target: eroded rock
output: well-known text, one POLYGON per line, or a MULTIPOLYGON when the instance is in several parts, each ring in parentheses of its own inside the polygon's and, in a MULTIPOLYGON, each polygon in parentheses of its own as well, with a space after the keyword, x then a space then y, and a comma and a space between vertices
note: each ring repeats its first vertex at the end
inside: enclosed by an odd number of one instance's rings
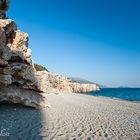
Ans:
POLYGON ((7 101, 15 103, 20 103, 25 105, 39 108, 48 106, 47 105, 47 100, 46 96, 44 96, 43 92, 45 92, 44 88, 40 85, 40 81, 36 75, 36 71, 32 62, 32 53, 30 48, 28 48, 28 34, 23 32, 19 31, 15 22, 9 19, 0 19, 0 101, 7 101))
POLYGON ((24 104, 22 105, 33 107, 38 109, 47 108, 49 106, 47 100, 46 101, 46 97, 47 99, 46 94, 42 93, 34 92, 36 91, 22 89, 17 86, 13 85, 12 85, 5 87, 1 87, 0 90, 0 102, 2 101, 6 101, 18 104, 24 104))
POLYGON ((45 90, 46 90, 47 93, 56 92, 71 93, 75 93, 88 92, 97 91, 99 90, 99 86, 95 84, 82 84, 73 82, 70 78, 69 80, 69 78, 54 74, 50 72, 44 71, 38 71, 37 74, 38 78, 40 82, 39 82, 41 86, 45 90))

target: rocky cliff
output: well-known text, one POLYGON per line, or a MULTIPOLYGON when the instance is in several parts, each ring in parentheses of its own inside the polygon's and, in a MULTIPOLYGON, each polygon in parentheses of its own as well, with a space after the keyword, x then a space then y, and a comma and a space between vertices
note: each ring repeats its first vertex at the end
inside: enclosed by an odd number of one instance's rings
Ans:
POLYGON ((69 78, 54 74, 50 72, 44 71, 38 71, 37 74, 37 76, 40 82, 39 82, 42 86, 43 89, 46 90, 47 93, 55 92, 60 93, 58 92, 69 93, 75 93, 88 92, 97 91, 99 90, 99 86, 95 84, 83 84, 77 83, 70 79, 69 78))
POLYGON ((15 22, 9 19, 0 19, 0 101, 9 101, 15 103, 22 103, 22 104, 38 108, 47 107, 47 100, 46 95, 42 92, 45 92, 45 90, 40 83, 37 76, 36 75, 36 71, 32 62, 32 58, 31 49, 28 48, 28 34, 21 31, 17 29, 17 26, 15 22))

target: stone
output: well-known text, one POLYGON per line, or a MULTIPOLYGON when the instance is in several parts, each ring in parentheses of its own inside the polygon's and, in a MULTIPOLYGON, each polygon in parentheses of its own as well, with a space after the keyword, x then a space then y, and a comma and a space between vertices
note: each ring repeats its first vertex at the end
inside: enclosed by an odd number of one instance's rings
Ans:
POLYGON ((0 74, 0 86, 6 86, 11 84, 12 82, 12 80, 11 77, 12 79, 11 75, 8 75, 0 74))
POLYGON ((30 90, 26 90, 18 87, 14 85, 9 85, 11 86, 3 87, 0 89, 0 102, 5 101, 7 101, 12 103, 21 104, 27 106, 33 107, 37 109, 43 109, 49 107, 49 103, 48 105, 46 94, 41 93, 30 90))
POLYGON ((13 20, 9 19, 0 19, 0 101, 6 101, 14 103, 19 103, 24 105, 33 107, 38 108, 42 108, 47 107, 47 97, 42 93, 46 91, 45 89, 44 91, 44 86, 39 78, 32 62, 32 52, 30 48, 28 48, 28 34, 21 31, 17 29, 17 25, 16 24, 13 20))
POLYGON ((0 18, 6 18, 6 11, 8 10, 9 6, 9 0, 0 0, 0 18))
POLYGON ((11 75, 11 71, 10 67, 6 66, 8 67, 0 67, 0 74, 7 75, 11 75))
POLYGON ((69 80, 69 78, 54 74, 50 72, 44 71, 38 71, 37 74, 39 81, 40 85, 39 85, 44 91, 48 93, 54 92, 61 93, 59 92, 68 93, 75 93, 88 92, 97 91, 99 90, 99 86, 95 84, 82 84, 73 82, 70 78, 69 80))
POLYGON ((8 62, 2 59, 0 59, 0 65, 2 68, 8 66, 8 62))

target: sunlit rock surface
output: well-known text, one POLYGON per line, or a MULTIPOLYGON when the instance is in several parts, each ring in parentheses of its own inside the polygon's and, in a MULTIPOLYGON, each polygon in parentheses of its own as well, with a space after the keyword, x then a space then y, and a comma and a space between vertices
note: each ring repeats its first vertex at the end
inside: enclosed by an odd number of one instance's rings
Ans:
POLYGON ((38 71, 37 74, 38 78, 40 82, 39 82, 43 89, 47 91, 45 92, 58 92, 71 93, 75 93, 88 92, 97 91, 99 90, 99 86, 95 84, 83 84, 77 83, 70 79, 69 78, 54 74, 50 72, 44 71, 38 71))
POLYGON ((31 50, 28 46, 28 34, 21 31, 17 29, 17 26, 15 22, 10 19, 0 19, 0 93, 0 101, 9 101, 15 103, 20 103, 28 106, 37 107, 46 107, 47 105, 47 101, 46 96, 44 96, 42 92, 45 92, 44 88, 40 85, 38 78, 36 75, 36 71, 32 62, 32 55, 31 50))

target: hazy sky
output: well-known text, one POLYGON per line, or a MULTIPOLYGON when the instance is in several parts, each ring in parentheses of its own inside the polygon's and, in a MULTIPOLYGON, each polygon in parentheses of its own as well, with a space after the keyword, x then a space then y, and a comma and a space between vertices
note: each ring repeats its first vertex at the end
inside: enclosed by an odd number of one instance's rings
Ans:
POLYGON ((14 19, 17 23, 19 28, 24 31, 29 33, 30 38, 29 45, 33 52, 33 57, 34 61, 47 67, 50 71, 67 76, 80 77, 101 84, 109 86, 123 86, 140 87, 140 0, 38 0, 11 0, 11 5, 8 13, 8 17, 14 19))

